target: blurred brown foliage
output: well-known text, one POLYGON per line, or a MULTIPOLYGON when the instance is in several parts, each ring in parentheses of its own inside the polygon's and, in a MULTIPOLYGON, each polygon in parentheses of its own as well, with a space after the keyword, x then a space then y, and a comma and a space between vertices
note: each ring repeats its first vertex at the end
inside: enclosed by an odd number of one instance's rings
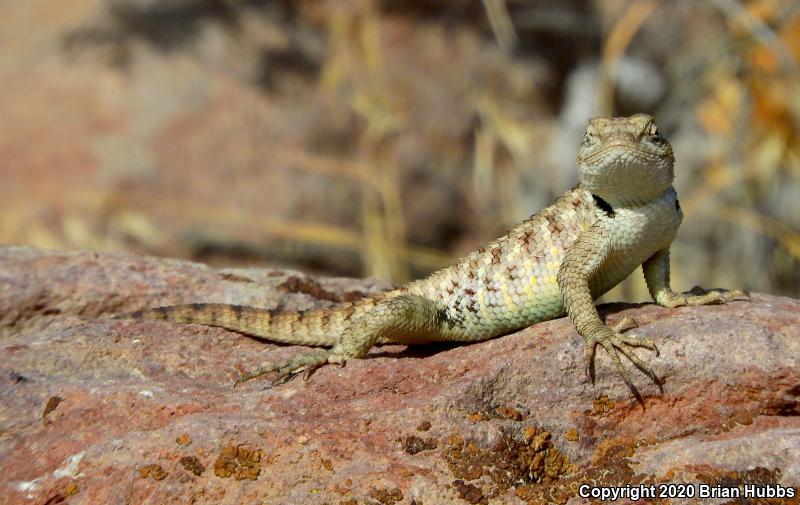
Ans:
MULTIPOLYGON (((588 117, 651 112, 674 144, 678 163, 676 184, 687 217, 674 249, 674 285, 684 289, 696 284, 736 287, 800 296, 800 72, 800 5, 789 0, 691 0, 445 1, 313 0, 298 2, 227 0, 69 0, 0 3, 0 83, 0 243, 63 249, 126 250, 229 264, 274 263, 337 274, 378 276, 399 282, 420 276, 487 241, 544 206, 575 183, 574 155, 588 117)), ((640 276, 633 276, 608 297, 647 298, 640 276)))

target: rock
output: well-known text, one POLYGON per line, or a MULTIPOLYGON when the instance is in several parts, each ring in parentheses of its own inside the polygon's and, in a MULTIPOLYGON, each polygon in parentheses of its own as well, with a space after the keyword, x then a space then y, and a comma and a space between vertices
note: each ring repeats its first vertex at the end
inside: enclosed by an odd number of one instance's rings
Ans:
POLYGON ((665 381, 663 394, 634 370, 645 408, 634 400, 603 352, 598 352, 596 386, 585 382, 581 339, 567 319, 546 322, 505 337, 475 344, 423 347, 383 346, 341 368, 326 365, 306 381, 299 379, 268 389, 264 380, 231 387, 239 372, 306 349, 272 344, 217 328, 150 321, 114 320, 106 316, 147 306, 189 302, 224 302, 290 309, 307 309, 390 287, 377 281, 311 278, 297 272, 253 269, 215 270, 199 264, 119 254, 41 252, 25 248, 0 248, 0 495, 3 503, 294 503, 458 503, 583 502, 576 494, 581 483, 609 485, 702 482, 711 490, 744 483, 771 486, 800 486, 800 301, 758 294, 750 301, 671 310, 648 304, 610 304, 601 309, 611 322, 633 316, 641 326, 634 333, 656 339, 661 355, 640 351, 665 381))

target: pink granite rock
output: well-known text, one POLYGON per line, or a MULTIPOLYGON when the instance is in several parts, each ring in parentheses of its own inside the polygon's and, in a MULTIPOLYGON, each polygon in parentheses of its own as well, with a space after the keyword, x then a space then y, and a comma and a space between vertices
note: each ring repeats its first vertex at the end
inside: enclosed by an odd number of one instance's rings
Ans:
POLYGON ((118 254, 42 252, 23 248, 0 248, 0 504, 226 503, 237 504, 467 503, 584 502, 577 494, 582 483, 612 486, 696 482, 720 488, 747 483, 771 487, 800 485, 800 301, 764 295, 726 305, 669 310, 651 305, 607 305, 601 310, 612 322, 629 315, 639 322, 638 335, 655 338, 662 353, 657 357, 641 351, 665 380, 663 395, 639 373, 635 376, 647 408, 636 403, 602 351, 598 354, 596 386, 585 382, 581 339, 567 319, 542 323, 508 336, 472 345, 408 348, 383 346, 342 368, 325 366, 306 381, 299 379, 268 389, 264 380, 231 387, 240 370, 254 369, 261 361, 284 358, 305 348, 271 344, 217 328, 109 319, 111 314, 148 306, 187 302, 223 302, 291 309, 317 307, 390 287, 374 280, 312 279, 296 272, 251 269, 217 270, 191 263, 118 254))

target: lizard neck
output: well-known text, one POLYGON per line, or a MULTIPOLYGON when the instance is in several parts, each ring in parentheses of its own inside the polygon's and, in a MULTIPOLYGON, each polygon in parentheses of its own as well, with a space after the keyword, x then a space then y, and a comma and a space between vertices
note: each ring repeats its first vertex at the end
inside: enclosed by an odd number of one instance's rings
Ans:
POLYGON ((645 206, 653 202, 663 199, 666 193, 676 192, 671 184, 665 188, 653 188, 653 191, 625 193, 617 193, 605 191, 598 192, 581 185, 583 188, 591 193, 594 199, 601 207, 608 206, 611 210, 622 208, 632 208, 645 206))

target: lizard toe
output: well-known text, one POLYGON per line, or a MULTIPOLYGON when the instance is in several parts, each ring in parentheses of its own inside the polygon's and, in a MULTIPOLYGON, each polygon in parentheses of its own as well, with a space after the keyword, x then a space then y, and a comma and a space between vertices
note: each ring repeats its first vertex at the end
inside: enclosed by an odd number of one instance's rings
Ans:
POLYGON ((594 386, 595 380, 595 369, 594 364, 595 354, 597 342, 589 340, 588 339, 584 347, 584 352, 585 374, 587 380, 594 386))
POLYGON ((695 285, 691 290, 680 295, 684 300, 686 305, 694 306, 698 306, 714 304, 724 304, 730 301, 743 298, 750 299, 750 293, 745 290, 733 290, 717 289, 707 290, 695 285))
POLYGON ((254 372, 242 374, 237 378, 233 385, 234 388, 243 383, 276 370, 277 368, 275 364, 269 363, 264 363, 254 372))
MULTIPOLYGON (((639 339, 635 344, 629 344, 623 336, 619 336, 622 337, 613 345, 616 349, 630 360, 635 366, 658 386, 661 393, 663 394, 663 384, 650 365, 640 359, 628 346, 648 347, 639 339)), ((651 345, 655 348, 655 343, 651 345)))
POLYGON ((624 344, 631 347, 638 347, 645 348, 652 351, 656 353, 656 357, 660 355, 660 351, 655 343, 652 339, 643 337, 638 337, 634 335, 625 335, 619 334, 616 340, 619 343, 624 344))
POLYGON ((311 352, 297 355, 276 364, 272 363, 267 363, 254 372, 244 374, 235 381, 234 386, 261 376, 275 372, 276 376, 271 383, 270 386, 278 385, 286 382, 295 376, 300 373, 304 373, 304 377, 307 378, 319 367, 328 363, 331 354, 329 350, 318 350, 311 352))
POLYGON ((724 290, 721 294, 722 298, 726 301, 732 301, 738 299, 751 299, 751 293, 747 290, 741 290, 737 289, 735 290, 724 290))
POLYGON ((615 324, 612 328, 615 332, 620 333, 634 328, 638 328, 638 324, 635 319, 629 317, 625 317, 615 324))
POLYGON ((626 384, 638 402, 644 405, 642 397, 632 380, 630 374, 623 364, 619 354, 624 356, 637 368, 659 387, 659 390, 663 393, 663 383, 649 364, 645 362, 633 352, 632 347, 643 347, 659 353, 655 342, 648 338, 641 338, 630 335, 624 335, 610 329, 609 330, 587 340, 586 352, 587 370, 591 373, 592 383, 594 383, 594 349, 596 345, 602 346, 606 351, 611 359, 618 373, 626 384))
POLYGON ((639 403, 643 405, 643 398, 631 379, 630 374, 625 368, 622 363, 618 353, 622 352, 624 355, 629 356, 625 352, 614 344, 613 337, 600 342, 600 344, 608 353, 619 374, 639 403))

